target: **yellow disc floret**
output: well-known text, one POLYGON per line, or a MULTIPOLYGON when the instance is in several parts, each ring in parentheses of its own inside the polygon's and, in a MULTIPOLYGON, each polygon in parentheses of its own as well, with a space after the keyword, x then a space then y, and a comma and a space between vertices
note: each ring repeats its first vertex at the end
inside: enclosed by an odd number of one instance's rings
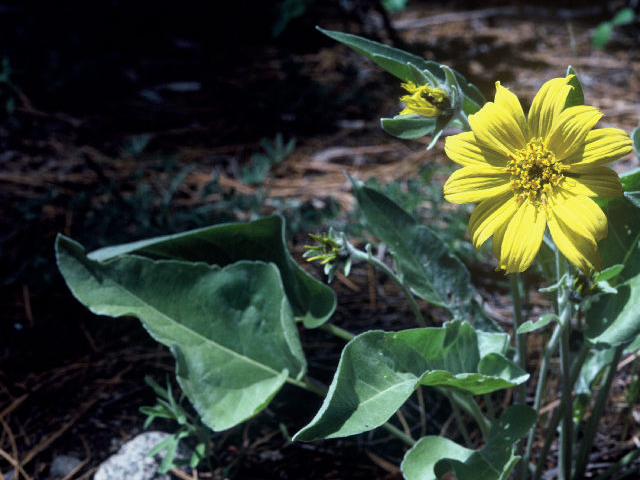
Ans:
POLYGON ((563 178, 563 165, 557 161, 554 153, 548 150, 539 137, 528 142, 525 148, 518 150, 513 154, 509 156, 510 160, 507 165, 507 172, 511 174, 511 185, 518 200, 523 200, 527 198, 531 201, 547 204, 547 197, 551 192, 553 187, 559 185, 563 178))
POLYGON ((434 87, 427 85, 417 85, 410 81, 400 85, 411 94, 403 96, 399 99, 407 105, 399 114, 403 115, 415 113, 427 117, 434 117, 439 116, 445 111, 450 108, 450 100, 448 94, 440 88, 434 87))

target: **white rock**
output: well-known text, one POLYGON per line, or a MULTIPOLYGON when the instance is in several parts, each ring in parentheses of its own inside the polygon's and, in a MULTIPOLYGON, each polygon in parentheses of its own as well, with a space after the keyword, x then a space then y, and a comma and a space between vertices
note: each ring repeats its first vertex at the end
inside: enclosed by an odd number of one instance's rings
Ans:
POLYGON ((170 436, 168 433, 156 431, 149 431, 139 435, 123 445, 118 452, 100 465, 94 477, 94 480, 172 480, 168 474, 161 474, 157 472, 159 466, 163 457, 162 452, 152 457, 148 457, 147 453, 160 442, 170 436))
POLYGON ((77 458, 72 456, 64 455, 59 455, 54 458, 50 467, 49 480, 61 479, 69 475, 76 468, 83 462, 77 458))

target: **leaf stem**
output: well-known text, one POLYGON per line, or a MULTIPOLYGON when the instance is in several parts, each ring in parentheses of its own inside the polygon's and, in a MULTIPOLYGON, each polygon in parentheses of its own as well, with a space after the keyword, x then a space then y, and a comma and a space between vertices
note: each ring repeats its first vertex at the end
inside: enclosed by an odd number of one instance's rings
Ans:
POLYGON ((462 408, 473 417, 477 424, 485 441, 488 441, 489 432, 491 427, 491 423, 483 414, 475 399, 470 395, 464 395, 451 392, 451 396, 456 404, 462 408))
POLYGON ((325 323, 317 327, 328 332, 344 340, 349 341, 356 337, 350 332, 335 325, 330 323, 325 323))
MULTIPOLYGON (((632 462, 636 457, 640 456, 640 449, 635 449, 628 453, 618 461, 610 467, 597 477, 596 476, 595 480, 611 480, 613 477, 613 473, 614 473, 632 462)), ((622 477, 615 477, 618 478, 624 478, 622 477)))
POLYGON ((462 435, 467 445, 467 446, 471 447, 472 445, 471 439, 465 423, 460 412, 460 410, 457 403, 454 399, 452 394, 448 392, 444 393, 449 400, 449 401, 453 411, 454 417, 458 426, 458 428, 462 435))
MULTIPOLYGON (((561 402, 564 415, 560 432, 560 437, 559 466, 562 480, 570 480, 571 476, 571 462, 573 445, 573 408, 572 385, 570 382, 570 348, 569 344, 570 326, 569 321, 565 325, 561 325, 561 330, 560 353, 562 376, 561 374, 562 393, 561 402)), ((561 310, 561 318, 563 317, 561 310)))
POLYGON ((570 359, 570 352, 569 339, 571 327, 572 306, 569 300, 569 294, 567 286, 563 278, 568 270, 567 261, 557 248, 555 252, 556 262, 556 273, 560 285, 557 291, 557 306, 559 318, 560 334, 561 387, 562 392, 560 409, 564 415, 560 432, 559 465, 560 479, 565 480, 570 480, 572 471, 571 464, 573 445, 573 404, 570 359))
POLYGON ((597 430, 598 425, 604 411, 604 406, 609 394, 611 386, 617 372, 617 366, 624 350, 624 344, 617 347, 614 353, 614 357, 609 365, 607 375, 599 390, 598 394, 589 419, 586 426, 584 434, 575 465, 575 471, 574 478, 578 479, 583 478, 589 456, 597 430))
POLYGON ((348 244, 349 252, 354 260, 358 260, 366 262, 381 270, 390 277, 401 290, 408 300, 412 310, 420 327, 426 327, 426 323, 412 293, 410 291, 399 278, 396 273, 385 264, 367 252, 362 251, 354 247, 350 244, 348 244))
POLYGON ((319 385, 312 383, 308 377, 304 377, 302 380, 298 380, 288 377, 286 382, 292 385, 303 389, 317 394, 324 397, 327 393, 327 389, 319 385))
MULTIPOLYGON (((526 371, 527 348, 526 339, 526 334, 517 333, 518 328, 522 325, 523 321, 522 310, 522 305, 520 293, 521 287, 521 278, 520 273, 515 273, 510 275, 511 290, 513 303, 514 323, 514 334, 516 345, 516 362, 521 369, 526 371)), ((518 403, 522 404, 526 404, 526 386, 524 382, 518 386, 518 403)))
MULTIPOLYGON (((513 324, 516 347, 516 362, 521 369, 526 371, 527 349, 526 334, 518 333, 519 328, 523 322, 521 294, 520 295, 522 281, 520 273, 517 272, 510 275, 510 283, 513 306, 513 324)), ((518 387, 517 403, 522 405, 526 404, 526 383, 522 382, 518 387)), ((523 480, 528 466, 528 462, 522 461, 516 465, 515 477, 523 480)), ((525 442, 521 439, 516 446, 516 454, 521 455, 525 449, 525 442)))
MULTIPOLYGON (((540 453, 533 478, 535 480, 539 480, 542 475, 542 469, 544 466, 546 457, 553 441, 556 431, 566 404, 562 402, 555 410, 548 424, 543 446, 540 453)), ((586 343, 584 343, 577 359, 574 362, 571 369, 570 382, 571 385, 575 384, 584 362, 590 349, 586 343)), ((558 333, 562 332, 560 326, 558 326, 558 333)), ((558 341, 560 336, 558 335, 558 341)))
MULTIPOLYGON (((546 385, 549 363, 551 358, 557 350, 560 337, 561 328, 557 325, 546 347, 539 371, 533 407, 536 413, 540 410, 542 398, 544 394, 546 385)), ((530 462, 535 433, 535 427, 529 431, 526 443, 526 450, 522 460, 522 464, 529 465, 530 462)), ((524 480, 526 476, 524 471, 521 472, 520 480, 524 480)))
POLYGON ((400 429, 396 427, 392 423, 387 422, 381 426, 398 438, 406 443, 407 445, 412 446, 416 444, 416 441, 410 436, 400 429))
POLYGON ((470 131, 471 129, 467 116, 461 109, 456 116, 456 118, 460 121, 462 125, 462 129, 465 131, 470 131))

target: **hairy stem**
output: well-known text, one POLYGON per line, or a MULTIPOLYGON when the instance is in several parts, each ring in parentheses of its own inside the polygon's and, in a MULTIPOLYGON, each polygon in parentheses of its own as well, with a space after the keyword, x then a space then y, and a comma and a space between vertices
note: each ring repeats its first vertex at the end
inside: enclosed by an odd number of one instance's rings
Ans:
POLYGON ((611 363, 610 363, 606 377, 600 388, 589 419, 586 426, 584 436, 577 457, 574 478, 579 479, 583 478, 590 452, 597 432, 597 428, 604 411, 604 406, 609 394, 611 386, 617 372, 617 366, 624 350, 624 345, 620 345, 616 349, 611 363))
MULTIPOLYGON (((543 395, 544 395, 546 384, 549 365, 550 360, 557 350, 560 337, 561 330, 559 325, 557 325, 545 350, 538 376, 533 408, 538 413, 540 409, 543 395)), ((526 450, 521 462, 528 466, 530 461, 535 433, 535 427, 529 431, 526 443, 526 450)), ((520 480, 524 480, 526 477, 526 472, 522 471, 520 476, 520 480)))
POLYGON ((446 397, 448 398, 455 418, 458 429, 461 433, 468 447, 471 447, 472 445, 471 439, 465 423, 460 412, 458 405, 454 399, 452 394, 448 392, 445 392, 446 397))
MULTIPOLYGON (((510 275, 510 283, 513 306, 513 324, 516 347, 516 363, 526 372, 526 360, 527 356, 526 335, 516 332, 523 322, 522 305, 520 293, 521 287, 521 278, 520 273, 514 273, 510 275)), ((526 385, 523 381, 518 387, 517 392, 517 404, 526 404, 526 385)), ((527 463, 523 462, 517 462, 515 474, 515 478, 520 479, 524 479, 527 467, 527 463)), ((525 446, 523 440, 519 440, 515 450, 517 455, 522 455, 525 446)))
POLYGON ((366 252, 357 249, 349 244, 349 252, 354 260, 358 260, 366 262, 379 269, 389 276, 400 289, 406 297, 420 327, 426 327, 426 323, 413 295, 400 279, 395 272, 382 262, 366 252))
MULTIPOLYGON (((558 426, 562 415, 567 404, 561 402, 558 408, 556 408, 548 424, 543 446, 540 452, 533 479, 536 480, 540 480, 542 474, 542 470, 545 465, 545 460, 552 444, 558 426)), ((585 343, 573 364, 571 369, 570 382, 571 385, 575 384, 580 371, 590 349, 589 346, 585 343)), ((560 326, 557 328, 561 331, 560 326)), ((570 409, 573 405, 569 405, 570 409)))
POLYGON ((476 422, 481 432, 485 443, 488 439, 491 422, 484 416, 480 408, 474 398, 468 394, 466 395, 454 393, 450 394, 454 402, 472 416, 476 422))

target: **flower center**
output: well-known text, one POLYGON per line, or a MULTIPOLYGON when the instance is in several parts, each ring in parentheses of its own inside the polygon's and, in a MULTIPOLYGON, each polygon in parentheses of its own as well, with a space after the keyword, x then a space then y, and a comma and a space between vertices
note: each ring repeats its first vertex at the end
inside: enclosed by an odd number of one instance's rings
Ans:
POLYGON ((530 141, 526 147, 509 156, 510 160, 507 165, 507 170, 511 175, 511 185, 518 200, 523 200, 527 198, 531 201, 539 202, 546 204, 548 195, 554 186, 558 185, 563 179, 563 165, 557 161, 553 152, 547 149, 541 139, 537 138, 530 141))
POLYGON ((420 88, 420 94, 422 98, 431 104, 443 111, 450 108, 450 100, 447 94, 441 89, 425 86, 420 88))

